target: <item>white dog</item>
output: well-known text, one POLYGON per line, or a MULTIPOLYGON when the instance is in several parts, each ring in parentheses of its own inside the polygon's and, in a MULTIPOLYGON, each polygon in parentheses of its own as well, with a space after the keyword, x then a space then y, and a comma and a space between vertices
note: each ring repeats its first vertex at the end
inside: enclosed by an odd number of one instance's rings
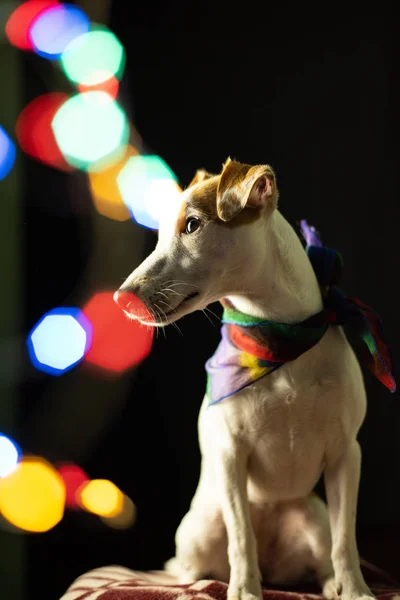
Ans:
MULTIPOLYGON (((176 557, 166 565, 184 583, 208 577, 229 581, 228 600, 256 600, 262 597, 261 580, 289 585, 314 573, 328 599, 340 594, 344 600, 366 599, 373 597, 362 576, 355 535, 355 527, 361 456, 357 435, 366 413, 366 398, 360 366, 340 326, 328 327, 321 339, 301 355, 214 405, 206 393, 199 416, 199 433, 202 461, 200 481, 189 510, 176 534, 176 557), (323 471, 329 508, 312 491, 323 471)), ((322 310, 323 301, 315 273, 297 234, 277 209, 278 192, 274 173, 270 166, 250 166, 228 160, 219 176, 199 170, 190 185, 182 194, 180 206, 162 218, 156 249, 128 278, 115 296, 116 301, 130 317, 155 326, 163 326, 223 298, 234 310, 259 320, 290 324, 301 322, 322 310), (131 301, 130 292, 139 297, 151 315, 151 319, 131 301)))

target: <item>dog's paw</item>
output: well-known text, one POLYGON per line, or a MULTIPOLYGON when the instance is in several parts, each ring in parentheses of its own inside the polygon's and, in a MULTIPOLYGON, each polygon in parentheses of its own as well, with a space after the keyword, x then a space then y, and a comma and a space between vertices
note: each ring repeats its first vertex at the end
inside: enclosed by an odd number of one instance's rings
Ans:
POLYGON ((372 593, 367 586, 363 585, 358 590, 356 586, 351 586, 350 589, 345 587, 344 585, 340 593, 340 600, 377 600, 375 596, 372 593))
POLYGON ((257 585, 247 586, 246 585, 240 586, 232 586, 230 585, 228 589, 227 600, 262 600, 263 597, 261 585, 255 586, 257 585))
POLYGON ((231 594, 228 592, 227 600, 261 600, 262 598, 262 593, 259 595, 252 594, 252 593, 245 590, 243 590, 237 591, 237 590, 231 594))
POLYGON ((203 578, 203 573, 198 570, 190 568, 185 568, 180 562, 178 558, 174 557, 167 561, 164 565, 164 570, 170 574, 175 576, 180 584, 191 584, 203 578))
POLYGON ((332 576, 323 583, 322 589, 322 593, 324 597, 328 600, 339 600, 339 595, 335 581, 334 577, 332 576))

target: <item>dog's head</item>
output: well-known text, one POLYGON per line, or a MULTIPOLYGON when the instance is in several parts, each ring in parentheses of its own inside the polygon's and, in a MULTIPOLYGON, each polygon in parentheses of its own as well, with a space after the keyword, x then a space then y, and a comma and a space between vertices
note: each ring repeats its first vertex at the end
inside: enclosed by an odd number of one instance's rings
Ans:
POLYGON ((181 195, 181 203, 164 214, 159 224, 159 239, 154 251, 127 279, 114 296, 115 300, 130 317, 155 326, 166 325, 193 311, 204 308, 209 304, 226 296, 246 293, 250 284, 261 268, 265 268, 268 229, 278 196, 275 174, 269 165, 250 166, 228 159, 219 175, 210 174, 203 170, 198 171, 186 190, 181 195), (146 306, 146 311, 140 309, 132 298, 133 294, 146 306))

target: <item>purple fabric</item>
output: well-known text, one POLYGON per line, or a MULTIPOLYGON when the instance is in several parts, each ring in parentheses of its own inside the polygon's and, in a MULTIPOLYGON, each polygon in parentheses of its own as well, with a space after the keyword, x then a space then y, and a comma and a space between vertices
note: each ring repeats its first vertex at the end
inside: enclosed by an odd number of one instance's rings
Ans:
POLYGON ((301 230, 306 242, 307 246, 315 246, 322 247, 322 243, 320 238, 314 226, 309 226, 306 220, 304 219, 300 221, 301 230))

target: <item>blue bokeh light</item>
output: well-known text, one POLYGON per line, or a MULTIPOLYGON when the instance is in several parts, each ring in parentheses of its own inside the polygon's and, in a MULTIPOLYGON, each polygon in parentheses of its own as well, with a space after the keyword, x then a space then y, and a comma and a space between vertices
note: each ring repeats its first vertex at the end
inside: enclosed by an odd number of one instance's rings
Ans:
POLYGON ((21 455, 21 450, 15 442, 5 435, 0 433, 0 478, 6 477, 12 473, 16 468, 20 459, 21 455))
POLYGON ((89 31, 90 27, 90 21, 87 15, 79 8, 70 4, 63 4, 63 5, 52 7, 44 11, 35 21, 30 30, 30 38, 34 49, 37 54, 46 58, 55 60, 59 58, 66 48, 73 40, 89 31))
POLYGON ((67 307, 54 309, 43 316, 41 320, 37 323, 28 336, 27 343, 30 359, 35 368, 51 375, 60 375, 69 370, 82 360, 90 347, 92 338, 92 325, 79 309, 67 307))
POLYGON ((14 164, 16 156, 16 149, 15 145, 7 133, 1 125, 0 127, 0 181, 8 175, 12 168, 14 164))

